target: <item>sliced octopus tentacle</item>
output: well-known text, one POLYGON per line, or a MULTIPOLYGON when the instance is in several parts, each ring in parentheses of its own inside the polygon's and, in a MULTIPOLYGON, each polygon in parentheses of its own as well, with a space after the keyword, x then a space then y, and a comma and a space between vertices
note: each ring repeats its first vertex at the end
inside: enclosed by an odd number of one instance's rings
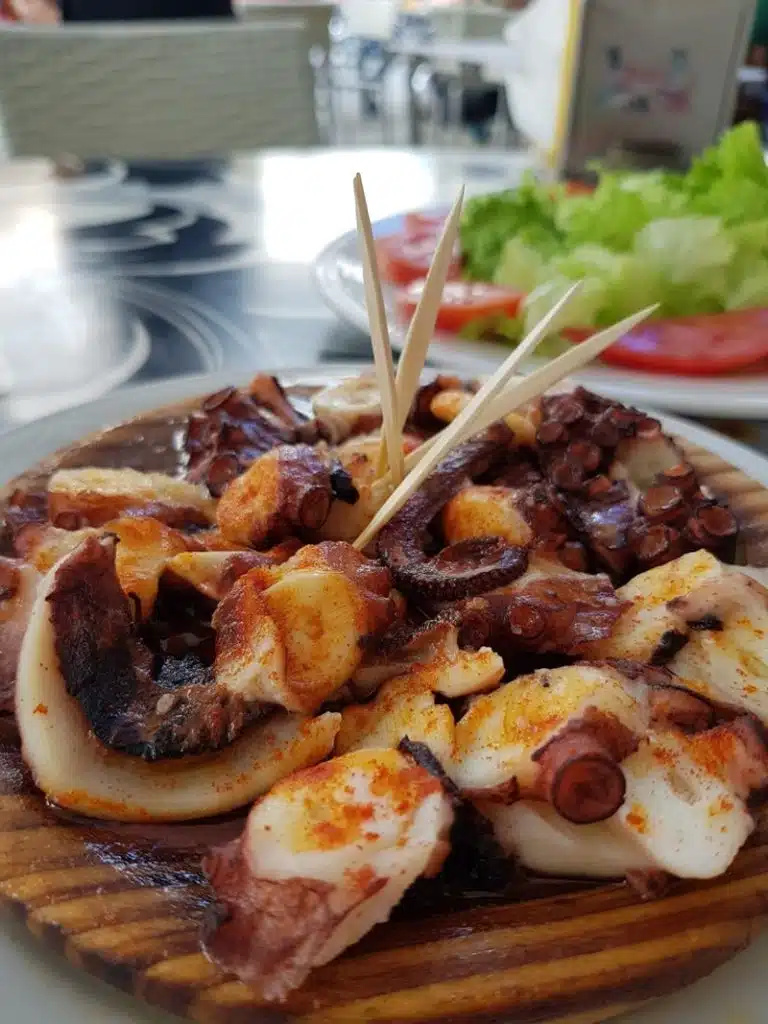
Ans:
POLYGON ((232 742, 252 720, 262 714, 262 707, 248 705, 241 696, 216 684, 210 668, 193 656, 166 660, 156 679, 152 654, 138 636, 130 602, 121 589, 115 568, 115 539, 90 537, 56 569, 55 582, 47 599, 50 605, 56 653, 68 693, 79 701, 95 736, 107 746, 151 760, 215 750, 232 742))
POLYGON ((190 480, 206 483, 214 496, 220 495, 228 483, 242 472, 260 455, 281 444, 316 440, 315 433, 294 413, 274 378, 259 376, 252 381, 249 390, 239 390, 233 387, 224 388, 205 399, 200 409, 188 418, 184 441, 184 449, 187 455, 187 475, 190 480))
POLYGON ((229 484, 222 495, 217 508, 217 521, 222 534, 234 543, 256 547, 280 540, 296 532, 315 531, 322 526, 329 514, 333 494, 329 468, 307 444, 277 446, 255 460, 248 469, 229 484))
POLYGON ((473 646, 486 643, 505 654, 519 649, 539 653, 559 652, 576 655, 585 644, 610 636, 614 625, 628 605, 618 597, 608 577, 604 574, 590 575, 565 570, 556 563, 540 562, 534 557, 529 571, 507 586, 450 606, 460 618, 462 640, 473 646))
POLYGON ((445 600, 485 592, 510 581, 525 572, 528 556, 526 549, 506 545, 497 538, 477 538, 444 548, 438 555, 430 557, 426 550, 429 539, 429 525, 446 502, 468 476, 481 475, 506 449, 506 438, 497 434, 489 434, 458 447, 441 462, 422 487, 379 533, 378 554, 392 572, 397 586, 413 594, 434 600, 445 600))

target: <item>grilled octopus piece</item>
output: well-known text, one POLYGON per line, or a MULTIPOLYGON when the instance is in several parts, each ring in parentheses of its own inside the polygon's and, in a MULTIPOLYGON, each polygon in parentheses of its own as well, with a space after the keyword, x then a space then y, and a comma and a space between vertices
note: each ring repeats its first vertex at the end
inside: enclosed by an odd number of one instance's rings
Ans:
POLYGON ((533 555, 528 571, 510 584, 487 593, 449 606, 461 621, 461 641, 474 647, 487 644, 505 655, 522 650, 534 653, 557 652, 573 656, 587 643, 608 637, 627 604, 618 597, 608 577, 602 573, 593 575, 575 572, 560 564, 533 555))
POLYGON ((227 387, 205 399, 200 410, 189 417, 183 446, 188 456, 187 475, 190 480, 206 483, 214 496, 219 496, 229 482, 246 469, 256 458, 278 445, 316 440, 317 432, 313 421, 304 421, 290 404, 276 378, 259 374, 245 391, 227 387))
POLYGON ((685 461, 675 443, 664 436, 659 422, 632 408, 626 408, 578 387, 573 393, 542 398, 536 449, 543 472, 556 491, 571 526, 613 577, 626 577, 631 570, 640 571, 670 562, 688 550, 703 548, 717 552, 722 559, 732 555, 739 526, 731 511, 718 500, 699 491, 694 469, 685 461))
POLYGON ((264 713, 261 706, 248 705, 241 696, 216 683, 211 668, 191 654, 180 659, 166 658, 156 677, 152 653, 137 634, 130 601, 122 591, 115 569, 115 539, 88 537, 77 552, 58 568, 49 597, 56 653, 68 693, 79 701, 94 735, 107 746, 151 761, 218 749, 231 743, 252 720, 264 713))
POLYGON ((40 577, 34 567, 19 560, 0 557, 0 712, 9 711, 13 708, 18 657, 40 577))
POLYGON ((222 534, 236 544, 257 546, 278 541, 295 532, 314 531, 322 526, 329 514, 333 493, 329 468, 307 444, 279 446, 259 457, 249 468, 226 487, 217 507, 217 521, 222 534))
POLYGON ((692 692, 679 684, 678 678, 668 669, 626 659, 607 659, 605 664, 614 667, 627 678, 641 682, 648 686, 650 692, 651 724, 655 727, 675 727, 687 733, 694 733, 711 729, 716 723, 716 710, 712 703, 701 695, 692 692))
POLYGON ((426 551, 431 522, 449 498, 467 478, 481 474, 505 452, 506 438, 501 431, 469 441, 453 450, 436 468, 424 484, 379 533, 378 554, 392 572, 396 585, 411 594, 433 600, 448 600, 482 593, 509 582, 522 574, 527 566, 528 554, 524 548, 508 545, 494 537, 478 537, 449 546, 430 558, 426 551))
POLYGON ((596 710, 589 709, 581 721, 570 724, 544 747, 532 756, 540 768, 540 775, 537 783, 540 795, 549 802, 563 818, 576 824, 586 824, 602 821, 612 816, 623 805, 626 789, 626 782, 620 763, 637 745, 636 739, 624 725, 596 710))

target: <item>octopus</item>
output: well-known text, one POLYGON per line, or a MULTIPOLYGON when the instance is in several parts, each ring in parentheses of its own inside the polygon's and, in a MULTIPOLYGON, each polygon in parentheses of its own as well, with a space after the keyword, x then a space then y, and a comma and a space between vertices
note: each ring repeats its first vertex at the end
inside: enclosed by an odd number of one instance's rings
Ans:
POLYGON ((347 682, 363 659, 363 640, 387 629, 398 614, 398 603, 391 593, 390 573, 342 542, 325 542, 316 546, 307 546, 282 565, 251 570, 238 580, 213 614, 213 625, 218 634, 214 673, 229 691, 247 697, 248 701, 280 705, 288 710, 307 712, 317 709, 347 682))
POLYGON ((362 656, 359 637, 389 623, 388 573, 371 565, 353 549, 340 553, 331 545, 313 555, 306 550, 285 565, 253 569, 238 580, 212 616, 216 653, 212 666, 192 652, 180 658, 154 653, 137 628, 133 606, 121 587, 116 568, 116 545, 113 537, 89 538, 55 566, 48 596, 55 648, 68 693, 78 700, 96 738, 107 747, 152 760, 216 751, 232 743, 248 725, 269 713, 276 704, 290 711, 313 711, 350 676, 362 656))
MULTIPOLYGON (((328 517, 319 532, 322 539, 353 541, 365 528, 389 495, 390 489, 385 479, 380 476, 378 467, 381 441, 379 434, 365 434, 351 437, 329 451, 334 499, 328 517), (345 490, 340 487, 341 473, 346 484, 345 490)), ((403 454, 407 454, 420 444, 413 434, 405 434, 403 438, 403 454)))
POLYGON ((675 443, 664 436, 658 421, 577 387, 572 393, 543 398, 536 442, 538 460, 548 480, 557 491, 572 529, 614 577, 625 577, 633 568, 648 568, 669 562, 688 550, 705 548, 726 556, 734 547, 739 527, 732 512, 718 500, 698 490, 694 469, 683 460, 675 443))
POLYGON ((197 485, 158 473, 142 473, 132 469, 84 468, 60 470, 51 475, 47 489, 48 513, 51 524, 67 530, 76 530, 83 527, 97 527, 117 518, 128 516, 151 517, 173 527, 204 527, 210 525, 214 512, 214 504, 206 490, 197 485))
POLYGON ((199 410, 188 417, 183 447, 188 457, 187 474, 189 480, 206 484, 213 496, 219 496, 227 485, 261 455, 278 445, 295 443, 300 440, 315 440, 317 432, 311 422, 307 423, 292 406, 276 378, 260 374, 251 383, 248 389, 225 388, 207 397, 199 410))
POLYGON ((459 446, 439 464, 423 486, 383 528, 379 535, 377 549, 379 556, 392 572, 396 585, 409 594, 434 600, 450 600, 457 595, 469 596, 500 586, 521 575, 526 570, 528 550, 518 545, 508 545, 498 537, 486 536, 461 541, 443 548, 436 556, 427 555, 430 523, 466 478, 483 473, 504 454, 508 439, 502 431, 500 438, 491 434, 459 446))
POLYGON ((626 605, 617 594, 607 575, 576 572, 565 565, 557 558, 544 553, 532 555, 527 571, 513 582, 480 595, 448 606, 461 622, 461 638, 466 645, 488 644, 506 656, 522 651, 576 655, 589 644, 610 636, 626 605))
POLYGON ((221 496, 216 513, 218 526, 224 538, 236 544, 257 547, 284 539, 291 534, 316 531, 323 525, 329 514, 333 495, 329 470, 309 445, 280 445, 257 458, 244 473, 228 484, 221 496))
POLYGON ((537 800, 522 800, 512 805, 484 804, 503 849, 534 871, 561 876, 614 878, 659 872, 681 878, 704 879, 724 874, 756 825, 747 805, 754 794, 760 794, 768 781, 768 752, 763 734, 747 716, 689 735, 672 728, 653 728, 621 766, 626 785, 624 800, 614 814, 599 822, 574 825, 563 819, 550 804, 537 800))
POLYGON ((95 737, 107 747, 152 760, 216 750, 232 742, 249 723, 266 711, 216 680, 210 667, 191 654, 181 659, 166 659, 156 675, 154 656, 137 631, 132 604, 120 586, 116 568, 116 542, 108 536, 103 539, 89 538, 52 569, 53 580, 47 595, 55 649, 67 693, 78 701, 95 737))
MULTIPOLYGON (((700 486, 695 471, 655 419, 579 388, 532 401, 449 452, 363 553, 353 545, 392 492, 380 460, 382 404, 373 378, 354 378, 314 395, 307 419, 272 376, 259 375, 246 387, 211 394, 187 419, 185 477, 96 468, 67 469, 10 496, 0 569, 0 703, 15 710, 27 766, 49 801, 84 815, 131 822, 172 822, 248 811, 241 834, 203 859, 217 902, 200 940, 210 959, 277 1002, 408 900, 412 914, 430 876, 441 892, 484 888, 487 864, 493 893, 508 894, 520 868, 563 877, 627 880, 645 898, 658 896, 669 878, 709 879, 725 872, 755 828, 755 811, 768 792, 768 580, 760 571, 726 564, 746 550, 731 508, 700 486)), ((420 387, 402 424, 405 456, 460 414, 472 397, 474 385, 444 374, 420 387)))
POLYGON ((722 563, 709 552, 701 550, 640 574, 618 591, 626 606, 611 635, 590 645, 586 652, 589 657, 625 658, 646 663, 665 665, 685 681, 686 686, 705 697, 727 707, 741 708, 755 715, 768 725, 768 664, 766 660, 765 639, 768 628, 768 589, 751 576, 722 563))
POLYGON ((279 1001, 305 980, 312 968, 327 963, 385 919, 416 878, 437 874, 449 849, 448 836, 453 817, 452 805, 439 780, 398 750, 373 749, 350 753, 295 775, 277 786, 251 810, 242 837, 206 856, 204 867, 220 907, 204 938, 204 948, 210 958, 245 981, 258 986, 267 999, 279 1001))
MULTIPOLYGON (((58 806, 91 817, 147 823, 192 820, 223 814, 255 800, 290 773, 323 760, 331 753, 341 717, 332 711, 313 717, 278 712, 258 719, 213 757, 179 757, 169 761, 148 761, 132 754, 106 746, 96 737, 79 699, 68 692, 68 684, 59 655, 51 596, 60 586, 59 568, 72 570, 80 554, 78 550, 48 574, 36 596, 23 641, 18 664, 15 708, 24 758, 42 792, 58 806)), ((108 587, 117 600, 107 541, 88 540, 89 560, 99 556, 92 546, 102 547, 106 556, 101 561, 108 587)))
POLYGON ((0 712, 13 709, 18 660, 28 621, 37 591, 40 577, 34 567, 16 559, 0 558, 0 712))
POLYGON ((456 742, 453 763, 447 770, 461 791, 481 800, 541 799, 551 804, 562 818, 581 825, 611 817, 624 802, 626 785, 621 762, 638 747, 650 724, 650 703, 645 688, 610 667, 581 664, 553 670, 541 670, 520 678, 486 696, 477 696, 456 726, 456 742))

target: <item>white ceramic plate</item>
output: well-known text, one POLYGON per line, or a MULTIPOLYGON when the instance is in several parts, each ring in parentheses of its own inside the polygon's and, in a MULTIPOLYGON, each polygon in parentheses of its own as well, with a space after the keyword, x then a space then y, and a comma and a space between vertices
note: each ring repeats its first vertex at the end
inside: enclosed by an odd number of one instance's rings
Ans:
MULTIPOLYGON (((16 921, 0 917, 0 991, 4 992, 0 1020, 5 1024, 51 1020, 61 1024, 172 1024, 173 1018, 151 1009, 72 968, 28 934, 16 921)), ((208 375, 188 377, 121 390, 84 406, 64 411, 0 436, 0 464, 4 482, 55 450, 87 434, 156 407, 213 391, 233 381, 231 371, 208 375)), ((703 981, 624 1020, 630 1024, 765 1024, 768 993, 765 977, 768 936, 703 981)), ((665 428, 714 452, 768 487, 768 460, 754 452, 705 429, 672 417, 662 416, 665 428)), ((361 372, 361 366, 337 366, 279 373, 283 382, 326 383, 333 378, 361 372)))
MULTIPOLYGON (((768 370, 714 378, 665 376, 602 366, 596 366, 577 376, 579 383, 621 401, 640 405, 648 404, 687 414, 727 418, 768 419, 768 370)), ((356 232, 347 232, 320 253, 314 264, 315 277, 325 302, 343 319, 368 333, 368 321, 365 309, 362 269, 356 232)), ((509 348, 495 343, 467 341, 448 335, 437 335, 430 350, 430 359, 433 363, 468 373, 492 372, 509 354, 509 348)), ((384 288, 393 348, 400 349, 404 332, 396 326, 392 290, 384 288)), ((402 231, 402 215, 374 223, 374 233, 380 237, 402 231)))

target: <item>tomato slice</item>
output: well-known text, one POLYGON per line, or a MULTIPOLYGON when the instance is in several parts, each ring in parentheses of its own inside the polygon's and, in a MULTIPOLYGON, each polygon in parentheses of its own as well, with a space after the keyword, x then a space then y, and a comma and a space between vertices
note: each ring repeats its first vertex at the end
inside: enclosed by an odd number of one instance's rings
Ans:
POLYGON ((584 196, 593 194, 595 190, 595 186, 574 180, 567 180, 565 183, 565 190, 567 195, 574 196, 584 196))
POLYGON ((603 353, 602 360, 612 365, 667 374, 709 376, 742 369, 768 357, 768 309, 760 308, 666 320, 650 321, 637 327, 603 353))
POLYGON ((425 232, 433 232, 438 235, 441 231, 446 220, 446 214, 430 213, 426 213, 415 211, 404 214, 404 233, 408 235, 418 235, 425 232))
MULTIPOLYGON (((380 272, 386 281, 398 285, 407 285, 416 279, 425 277, 429 269, 438 242, 439 232, 425 230, 421 233, 410 235, 402 234, 387 236, 376 241, 377 258, 380 272)), ((459 251, 457 246, 448 274, 449 278, 457 275, 460 270, 460 262, 459 251)))
MULTIPOLYGON (((515 317, 524 298, 523 293, 491 284, 453 280, 446 283, 436 321, 436 329, 449 333, 458 333, 471 322, 495 316, 515 317)), ((404 322, 410 321, 422 292, 424 281, 422 277, 397 291, 396 306, 399 319, 404 322)))

